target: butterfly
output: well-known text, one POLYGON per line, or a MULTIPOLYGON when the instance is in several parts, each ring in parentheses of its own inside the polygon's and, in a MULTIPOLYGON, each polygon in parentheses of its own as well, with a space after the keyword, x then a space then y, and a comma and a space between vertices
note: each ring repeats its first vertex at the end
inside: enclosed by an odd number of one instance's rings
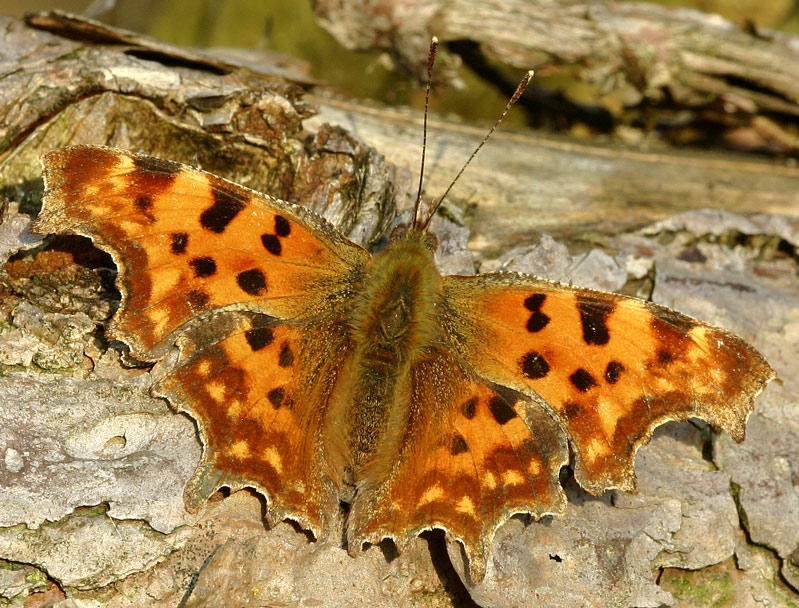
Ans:
POLYGON ((428 232, 429 218, 416 218, 405 230, 396 230, 387 246, 372 256, 311 211, 181 164, 106 147, 80 145, 52 151, 43 157, 45 193, 34 231, 43 234, 68 232, 87 236, 114 258, 122 300, 106 334, 127 344, 134 358, 159 362, 177 344, 178 361, 151 389, 196 420, 204 450, 201 461, 184 493, 188 509, 197 510, 218 488, 254 488, 266 497, 268 523, 292 518, 318 538, 326 537, 341 516, 340 502, 347 503, 346 538, 351 554, 389 537, 402 550, 422 531, 438 527, 463 544, 473 581, 482 579, 495 529, 515 513, 538 517, 561 512, 566 504, 558 473, 569 463, 580 486, 595 494, 611 488, 634 489, 634 454, 661 422, 699 417, 741 441, 754 399, 775 373, 761 355, 736 335, 648 301, 563 284, 524 274, 496 273, 473 276, 441 276, 434 263, 435 240, 428 232))

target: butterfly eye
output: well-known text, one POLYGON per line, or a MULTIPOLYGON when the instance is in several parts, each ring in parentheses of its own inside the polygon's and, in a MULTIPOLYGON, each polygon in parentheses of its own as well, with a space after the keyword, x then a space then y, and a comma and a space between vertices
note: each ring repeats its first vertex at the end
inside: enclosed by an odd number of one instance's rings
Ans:
POLYGON ((392 231, 390 235, 390 241, 392 242, 400 239, 404 237, 408 230, 406 226, 396 226, 392 231))
POLYGON ((425 233, 424 238, 425 236, 425 244, 424 242, 426 248, 434 254, 438 247, 438 238, 434 234, 430 233, 425 233))

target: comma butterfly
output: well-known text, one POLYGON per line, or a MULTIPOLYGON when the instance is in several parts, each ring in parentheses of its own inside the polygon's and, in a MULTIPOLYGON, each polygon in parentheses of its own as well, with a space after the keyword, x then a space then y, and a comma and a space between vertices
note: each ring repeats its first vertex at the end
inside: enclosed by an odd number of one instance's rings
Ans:
POLYGON ((334 528, 342 500, 350 505, 346 524, 349 552, 358 553, 365 544, 392 538, 400 550, 425 529, 441 528, 464 545, 473 581, 484 577, 488 548, 498 526, 517 512, 537 517, 562 511, 566 500, 558 478, 572 448, 575 479, 592 494, 611 488, 634 489, 634 454, 661 422, 699 417, 741 441, 754 399, 774 374, 761 355, 737 336, 649 301, 557 283, 531 275, 498 273, 470 276, 441 276, 434 263, 434 242, 419 216, 373 256, 308 210, 177 163, 106 147, 81 145, 63 148, 44 155, 45 196, 35 228, 38 233, 69 232, 86 235, 114 257, 122 301, 107 334, 128 344, 135 358, 157 362, 177 343, 180 360, 152 389, 196 420, 204 448, 202 459, 185 492, 187 506, 193 510, 220 487, 253 487, 266 496, 269 523, 290 517, 319 538, 334 528))

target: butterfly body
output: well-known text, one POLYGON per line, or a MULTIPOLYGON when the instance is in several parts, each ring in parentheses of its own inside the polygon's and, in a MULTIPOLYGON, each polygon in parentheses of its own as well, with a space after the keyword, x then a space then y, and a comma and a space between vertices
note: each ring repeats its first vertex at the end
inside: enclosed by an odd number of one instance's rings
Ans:
POLYGON ((348 409, 346 417, 349 441, 349 463, 354 468, 364 467, 372 456, 388 461, 396 459, 399 436, 390 430, 405 428, 409 413, 410 374, 415 364, 435 340, 441 341, 441 329, 436 322, 436 308, 441 295, 441 278, 434 264, 432 251, 426 247, 424 235, 407 232, 393 241, 365 265, 361 281, 357 284, 349 310, 348 320, 353 346, 350 364, 345 367, 350 373, 341 380, 346 386, 340 407, 348 409))
POLYGON ((346 523, 349 551, 357 554, 365 543, 392 538, 402 550, 422 529, 441 528, 464 545, 474 581, 484 576, 488 549, 496 528, 514 513, 544 514, 561 512, 566 501, 558 479, 561 467, 571 461, 577 480, 591 492, 634 487, 634 455, 659 423, 699 416, 741 441, 755 397, 774 374, 761 355, 737 336, 653 303, 557 283, 529 275, 441 276, 435 266, 430 236, 413 225, 374 257, 303 208, 257 193, 207 173, 175 163, 99 146, 74 146, 44 156, 45 198, 35 228, 39 233, 72 232, 89 236, 117 262, 122 303, 107 331, 143 360, 158 361, 176 344, 180 357, 152 389, 195 419, 204 448, 202 460, 185 491, 187 507, 198 508, 218 487, 254 487, 266 496, 268 521, 292 518, 321 538, 334 531, 341 499, 351 504, 346 523))

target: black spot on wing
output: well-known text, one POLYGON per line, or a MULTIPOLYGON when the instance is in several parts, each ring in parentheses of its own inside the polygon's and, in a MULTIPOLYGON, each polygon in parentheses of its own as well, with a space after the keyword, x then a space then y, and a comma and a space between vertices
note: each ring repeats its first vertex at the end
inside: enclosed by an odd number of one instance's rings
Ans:
POLYGON ((204 278, 214 275, 217 269, 216 263, 213 258, 205 256, 206 257, 199 257, 192 259, 189 263, 195 273, 195 277, 204 278))
POLYGON ((134 205, 144 218, 145 217, 149 222, 154 222, 155 218, 152 213, 153 202, 151 196, 147 195, 140 195, 134 200, 134 205))
POLYGON ((199 310, 204 308, 207 304, 209 300, 209 296, 204 292, 200 290, 192 290, 187 293, 187 300, 192 310, 199 310))
POLYGON ((152 209, 152 198, 147 195, 141 195, 136 198, 134 203, 137 209, 141 211, 146 211, 152 209))
POLYGON ((570 382, 581 392, 586 392, 591 388, 597 386, 597 383, 591 374, 583 368, 578 368, 569 378, 570 382))
POLYGON ((527 322, 526 327, 529 332, 534 333, 540 331, 546 327, 550 321, 550 317, 541 311, 540 309, 546 299, 546 294, 536 293, 526 298, 524 302, 524 307, 532 313, 527 322))
POLYGON ((264 247, 271 254, 276 256, 280 256, 282 252, 282 246, 280 240, 277 236, 273 234, 266 233, 261 235, 261 240, 264 247))
POLYGON ((619 361, 612 360, 607 364, 606 369, 604 375, 606 381, 610 384, 615 384, 619 380, 620 374, 624 371, 626 371, 623 365, 619 361))
POLYGON ((519 364, 523 374, 528 378, 533 379, 537 379, 545 377, 550 372, 550 367, 548 363, 542 355, 534 351, 530 351, 523 356, 520 361, 519 364))
POLYGON ((286 237, 290 234, 291 230, 291 225, 287 219, 280 215, 275 215, 274 221, 275 227, 275 234, 279 237, 286 237))
POLYGON ((668 351, 664 349, 660 349, 657 353, 658 362, 663 365, 666 365, 672 362, 674 359, 673 355, 668 351))
POLYGON ((546 327, 550 321, 550 317, 545 314, 541 312, 533 312, 527 322, 526 327, 527 331, 534 333, 540 331, 546 327))
POLYGON ((503 425, 518 415, 516 413, 501 396, 496 395, 490 399, 488 405, 490 412, 499 425, 503 425))
POLYGON ((289 367, 293 364, 294 360, 294 354, 289 344, 288 343, 284 343, 281 348, 278 359, 278 365, 284 368, 289 367))
POLYGON ((172 253, 177 254, 181 254, 185 253, 188 241, 188 234, 185 232, 180 232, 176 233, 171 233, 171 249, 172 253))
POLYGON ((468 451, 468 446, 466 442, 462 436, 457 434, 452 438, 452 442, 450 448, 450 455, 455 456, 468 451))
POLYGON ((222 233, 236 216, 246 206, 243 202, 225 190, 213 188, 214 203, 210 207, 203 211, 200 217, 200 223, 206 229, 216 233, 222 233))
POLYGON ((583 338, 586 344, 603 345, 609 342, 609 333, 607 325, 607 320, 609 316, 615 309, 615 303, 609 299, 605 299, 601 300, 590 296, 577 296, 577 305, 581 320, 583 334, 583 338))
POLYGON ((461 404, 461 412, 465 418, 470 419, 474 418, 475 414, 476 406, 477 402, 477 398, 472 397, 461 404))
POLYGON ((281 406, 285 395, 285 392, 283 388, 276 388, 271 390, 267 394, 267 398, 276 410, 281 406))
POLYGON ((535 312, 539 311, 544 302, 546 298, 546 294, 536 293, 526 298, 524 302, 525 307, 531 312, 535 312))
POLYGON ((280 239, 288 236, 291 231, 291 225, 287 219, 280 215, 275 215, 274 220, 275 234, 265 233, 261 235, 261 240, 264 247, 267 251, 273 255, 278 256, 282 255, 282 244, 280 239))
POLYGON ((240 288, 249 295, 257 296, 266 291, 267 287, 266 278, 262 271, 254 268, 240 273, 237 276, 237 282, 240 288))
POLYGON ((249 330, 245 332, 245 338, 252 350, 257 351, 271 344, 274 339, 274 334, 271 328, 267 327, 257 327, 249 330))

